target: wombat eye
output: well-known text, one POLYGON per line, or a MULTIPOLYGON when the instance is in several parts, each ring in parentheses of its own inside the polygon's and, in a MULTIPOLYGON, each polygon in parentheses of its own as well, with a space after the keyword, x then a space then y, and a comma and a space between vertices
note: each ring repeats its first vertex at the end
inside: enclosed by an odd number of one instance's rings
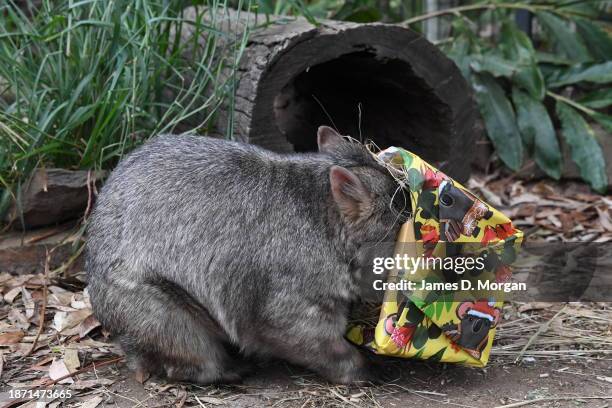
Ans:
POLYGON ((440 203, 444 206, 449 207, 453 205, 454 203, 454 199, 451 195, 447 193, 443 193, 440 197, 440 203))

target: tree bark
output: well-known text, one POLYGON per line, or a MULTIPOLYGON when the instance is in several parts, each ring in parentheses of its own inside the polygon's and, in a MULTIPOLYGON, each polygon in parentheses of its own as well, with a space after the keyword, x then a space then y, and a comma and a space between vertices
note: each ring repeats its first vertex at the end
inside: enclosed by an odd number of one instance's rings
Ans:
POLYGON ((23 193, 18 201, 13 203, 7 214, 5 221, 18 228, 23 226, 27 229, 48 225, 56 224, 83 216, 89 203, 90 209, 93 204, 93 190, 106 173, 102 171, 72 171, 61 169, 37 169, 23 189, 23 193))
MULTIPOLYGON (((388 24, 363 24, 335 21, 321 21, 317 27, 302 18, 278 20, 264 27, 254 28, 258 22, 250 13, 241 13, 242 26, 252 28, 249 43, 239 64, 233 116, 226 110, 221 112, 215 125, 219 134, 231 133, 234 139, 259 145, 277 152, 312 151, 316 149, 316 129, 321 125, 333 126, 342 133, 362 140, 371 139, 378 147, 399 146, 409 149, 463 183, 469 176, 473 152, 473 128, 475 117, 475 106, 470 87, 454 63, 423 37, 410 29, 388 24)), ((186 16, 195 11, 186 9, 186 16)))

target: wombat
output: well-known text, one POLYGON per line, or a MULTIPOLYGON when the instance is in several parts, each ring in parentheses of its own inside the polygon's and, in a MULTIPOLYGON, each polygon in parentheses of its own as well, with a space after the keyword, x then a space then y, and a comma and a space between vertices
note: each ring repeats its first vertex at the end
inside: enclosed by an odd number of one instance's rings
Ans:
POLYGON ((393 177, 360 143, 349 141, 327 126, 318 129, 318 153, 278 154, 250 145, 199 136, 157 136, 121 161, 101 190, 89 222, 86 261, 90 297, 95 315, 107 330, 115 335, 133 369, 182 381, 203 383, 239 381, 250 358, 280 358, 313 370, 334 383, 348 383, 369 379, 367 365, 361 353, 344 338, 350 305, 362 296, 363 279, 374 279, 371 268, 360 254, 365 245, 385 240, 394 241, 399 228, 398 216, 407 205, 393 177))

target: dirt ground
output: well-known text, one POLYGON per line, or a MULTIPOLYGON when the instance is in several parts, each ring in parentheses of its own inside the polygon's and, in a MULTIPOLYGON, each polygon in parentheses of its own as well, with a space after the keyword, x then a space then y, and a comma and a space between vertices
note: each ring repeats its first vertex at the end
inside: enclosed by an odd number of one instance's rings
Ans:
MULTIPOLYGON (((484 370, 449 365, 441 366, 431 366, 410 361, 392 362, 396 380, 383 386, 359 387, 332 387, 323 383, 313 375, 309 376, 301 370, 278 363, 263 368, 241 386, 229 388, 213 388, 209 390, 193 388, 183 390, 190 396, 201 395, 200 401, 207 406, 215 405, 219 401, 226 405, 240 407, 268 406, 303 407, 336 406, 365 406, 437 408, 444 405, 470 407, 494 407, 532 400, 535 407, 605 407, 612 403, 612 384, 596 378, 612 374, 612 361, 585 361, 573 362, 553 361, 524 365, 494 365, 484 370), (212 393, 218 400, 205 401, 212 393), (556 398, 549 401, 536 401, 543 398, 556 398), (590 399, 593 397, 608 397, 600 399, 590 399)), ((156 397, 132 379, 127 378, 118 383, 114 392, 129 396, 146 406, 158 406, 156 397)), ((119 407, 133 407, 137 401, 121 401, 110 394, 110 399, 115 401, 119 407)), ((171 405, 175 401, 170 397, 166 402, 171 405)))
MULTIPOLYGON (((515 407, 519 406, 604 408, 612 405, 612 360, 574 359, 544 360, 518 364, 495 361, 484 370, 453 365, 432 365, 411 361, 389 360, 389 370, 395 379, 387 384, 360 387, 332 386, 307 371, 278 362, 270 363, 262 367, 242 384, 231 386, 212 386, 204 387, 182 384, 169 384, 152 378, 142 385, 134 379, 134 375, 122 364, 103 368, 82 378, 92 379, 92 387, 59 406, 77 407, 92 401, 102 407, 154 407, 207 406, 256 407, 260 406, 281 407, 315 407, 330 406, 377 407, 408 407, 435 408, 443 406, 472 407, 515 407), (96 378, 114 381, 109 385, 95 385, 96 378)), ((7 393, 3 392, 0 397, 1 404, 8 404, 7 393)))
MULTIPOLYGON (((507 303, 503 311, 504 318, 498 329, 489 365, 485 369, 386 358, 385 384, 364 386, 336 386, 327 383, 308 371, 279 362, 261 363, 256 372, 239 385, 225 386, 199 386, 187 384, 170 384, 154 377, 141 384, 125 366, 119 349, 109 342, 108 336, 92 314, 82 271, 68 274, 68 268, 50 268, 47 261, 44 272, 25 275, 12 275, 0 270, 0 408, 18 407, 178 407, 327 407, 340 406, 363 407, 483 407, 612 407, 612 303, 598 302, 547 303, 543 302, 507 303), (57 391, 55 395, 37 399, 27 393, 46 388, 57 391)), ((592 194, 584 186, 573 184, 522 183, 501 176, 471 180, 469 187, 510 216, 518 227, 529 232, 530 239, 545 241, 569 240, 591 242, 612 242, 612 197, 592 194)))

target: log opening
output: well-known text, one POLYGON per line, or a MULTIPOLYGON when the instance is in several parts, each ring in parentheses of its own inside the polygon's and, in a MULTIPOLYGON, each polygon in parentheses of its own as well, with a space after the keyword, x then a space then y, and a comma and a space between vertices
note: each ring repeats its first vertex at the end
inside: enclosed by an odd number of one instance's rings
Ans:
MULTIPOLYGON (((423 37, 408 29, 386 24, 361 24, 327 21, 317 27, 299 19, 285 24, 274 24, 254 33, 241 61, 240 80, 237 91, 232 133, 236 139, 259 145, 277 152, 310 151, 316 150, 316 128, 321 125, 335 126, 341 133, 357 138, 372 139, 381 149, 394 145, 409 149, 460 181, 465 181, 469 175, 471 158, 473 154, 472 131, 475 114, 474 104, 469 86, 454 63, 423 37)), ((224 132, 222 119, 219 131, 224 132)))
POLYGON ((274 99, 275 120, 279 130, 298 152, 316 151, 316 133, 317 123, 336 127, 341 133, 350 135, 358 139, 371 139, 381 148, 399 144, 419 154, 438 152, 435 156, 429 155, 432 159, 440 160, 449 149, 448 139, 441 136, 450 133, 452 121, 451 113, 424 80, 415 74, 408 63, 398 59, 380 58, 372 51, 361 51, 342 55, 334 59, 309 68, 289 82, 274 99), (419 136, 427 134, 433 135, 427 139, 419 136))

